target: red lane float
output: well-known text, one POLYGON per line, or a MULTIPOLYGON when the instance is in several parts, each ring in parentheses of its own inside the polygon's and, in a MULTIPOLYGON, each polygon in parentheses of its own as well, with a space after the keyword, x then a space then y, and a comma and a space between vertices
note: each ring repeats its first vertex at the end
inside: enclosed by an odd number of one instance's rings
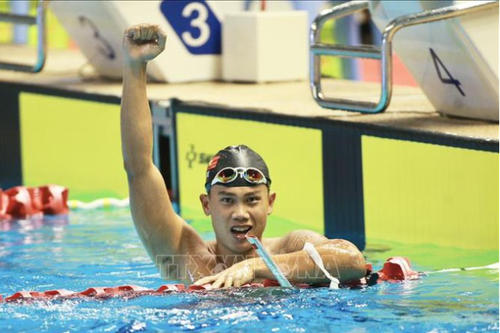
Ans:
POLYGON ((0 220, 5 219, 10 219, 11 217, 8 213, 7 215, 7 211, 9 204, 9 196, 6 194, 0 188, 0 220))
MULTIPOLYGON (((209 284, 200 286, 194 285, 187 286, 183 284, 167 284, 161 286, 155 290, 135 285, 124 285, 116 287, 92 287, 80 292, 76 292, 63 289, 44 291, 46 292, 30 291, 21 291, 3 299, 0 294, 0 302, 19 302, 41 300, 51 300, 55 299, 59 300, 70 299, 106 299, 116 297, 120 297, 128 299, 146 295, 162 295, 172 293, 182 293, 203 292, 215 289, 209 284)), ((376 273, 371 274, 371 264, 367 265, 367 277, 353 283, 344 284, 343 287, 357 287, 370 285, 382 282, 395 282, 409 280, 414 280, 419 278, 419 273, 411 269, 411 264, 407 258, 399 257, 392 257, 387 260, 382 269, 376 273)), ((275 280, 266 279, 261 283, 256 283, 246 284, 241 287, 245 288, 280 287, 279 283, 275 280)), ((293 286, 300 288, 310 288, 310 285, 301 283, 293 286)))
POLYGON ((68 198, 68 189, 64 187, 56 185, 46 185, 38 188, 40 192, 41 205, 42 213, 50 215, 67 214, 69 209, 67 204, 68 198))
POLYGON ((68 214, 68 206, 67 202, 68 196, 68 190, 62 186, 54 185, 46 185, 38 187, 29 187, 17 186, 4 191, 0 190, 0 219, 6 220, 11 219, 20 219, 32 217, 40 217, 46 214, 51 215, 64 214, 68 214))
POLYGON ((385 281, 389 281, 414 280, 419 279, 420 274, 412 269, 409 259, 404 257, 391 257, 385 262, 382 270, 378 272, 379 280, 385 281))

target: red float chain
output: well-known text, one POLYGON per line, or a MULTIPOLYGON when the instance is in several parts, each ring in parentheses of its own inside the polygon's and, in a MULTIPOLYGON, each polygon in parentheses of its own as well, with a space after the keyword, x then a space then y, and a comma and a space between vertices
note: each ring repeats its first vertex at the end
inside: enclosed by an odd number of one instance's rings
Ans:
MULTIPOLYGON (((59 300, 70 299, 106 299, 116 297, 120 297, 128 299, 146 295, 162 295, 172 293, 185 293, 209 291, 214 289, 209 283, 201 286, 193 285, 187 286, 183 284, 167 284, 160 286, 157 290, 150 289, 135 285, 126 285, 115 287, 92 287, 80 292, 76 292, 63 289, 51 290, 43 292, 33 291, 21 291, 3 299, 0 294, 0 302, 20 302, 42 300, 51 300, 55 299, 59 300)), ((401 257, 394 257, 388 259, 381 270, 377 273, 371 275, 371 264, 367 265, 367 272, 376 280, 370 284, 369 280, 373 280, 369 276, 353 283, 344 284, 347 287, 358 287, 386 281, 393 282, 419 279, 419 273, 412 270, 408 259, 401 257)), ((242 288, 255 287, 259 288, 266 287, 280 287, 279 283, 275 280, 266 279, 261 283, 244 284, 242 288)), ((302 288, 310 288, 311 286, 307 284, 294 284, 295 287, 302 288)))
MULTIPOLYGON (((23 291, 17 292, 10 296, 3 299, 0 295, 0 302, 21 302, 34 300, 71 299, 106 299, 114 297, 133 298, 146 295, 161 295, 175 292, 178 293, 188 293, 193 292, 215 290, 210 284, 200 286, 196 285, 187 286, 183 284, 168 284, 160 286, 157 290, 150 289, 135 285, 126 285, 115 287, 92 287, 80 292, 76 292, 63 289, 51 290, 43 292, 33 291, 23 291)), ((250 287, 263 287, 280 286, 275 280, 266 280, 262 283, 258 283, 246 284, 242 286, 243 288, 250 287)), ((299 287, 308 287, 308 285, 300 284, 299 287)))
POLYGON ((42 216, 45 214, 51 215, 64 214, 68 214, 68 206, 67 202, 68 196, 68 189, 58 185, 46 185, 38 187, 31 187, 17 186, 4 191, 0 190, 0 220, 19 219, 42 216))

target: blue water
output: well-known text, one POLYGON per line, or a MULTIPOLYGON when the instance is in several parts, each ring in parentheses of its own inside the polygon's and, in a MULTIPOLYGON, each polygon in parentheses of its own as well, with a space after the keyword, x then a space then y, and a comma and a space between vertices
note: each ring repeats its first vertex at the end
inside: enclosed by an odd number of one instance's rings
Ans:
MULTIPOLYGON (((432 274, 419 280, 393 284, 387 283, 356 290, 330 290, 325 288, 288 290, 279 288, 241 289, 142 297, 131 299, 41 301, 21 304, 0 302, 0 332, 22 331, 39 332, 91 331, 96 332, 176 331, 225 332, 475 332, 499 330, 499 271, 482 270, 480 271, 432 274)), ((100 210, 73 213, 67 218, 58 217, 12 222, 0 222, 0 294, 5 297, 21 290, 36 290, 67 289, 80 292, 90 287, 104 287, 133 284, 155 289, 166 282, 161 280, 137 237, 127 209, 107 211, 100 210)), ((417 270, 419 258, 412 258, 417 270)), ((205 238, 214 237, 208 233, 205 238)))

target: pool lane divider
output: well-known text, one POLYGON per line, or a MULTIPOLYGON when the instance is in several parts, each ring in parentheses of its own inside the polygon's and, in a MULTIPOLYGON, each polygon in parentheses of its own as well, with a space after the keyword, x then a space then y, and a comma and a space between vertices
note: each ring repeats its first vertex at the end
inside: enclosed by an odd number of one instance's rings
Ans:
MULTIPOLYGON (((126 299, 130 299, 142 296, 157 296, 175 293, 184 293, 203 292, 219 290, 223 290, 223 288, 215 288, 210 284, 201 285, 167 284, 161 286, 155 290, 135 285, 125 285, 114 287, 92 287, 80 292, 76 292, 64 289, 51 290, 42 292, 36 291, 21 291, 5 298, 0 295, 0 303, 21 303, 34 301, 67 300, 67 299, 102 300, 119 297, 126 299)), ((359 280, 349 282, 341 285, 342 288, 361 288, 383 282, 399 282, 419 279, 420 275, 418 272, 412 270, 408 259, 401 257, 394 257, 388 259, 381 270, 376 273, 372 272, 372 268, 371 264, 367 264, 367 276, 359 280)), ((238 288, 257 288, 280 287, 280 283, 276 280, 266 279, 258 283, 248 283, 238 288)), ((313 285, 302 283, 295 283, 291 286, 298 288, 328 287, 330 283, 325 283, 313 285)))
POLYGON ((499 262, 484 266, 472 267, 454 268, 450 268, 432 271, 423 272, 423 274, 427 275, 439 273, 457 272, 464 271, 483 270, 481 269, 499 270, 500 268, 500 264, 499 262))
MULTIPOLYGON (((187 293, 194 292, 215 290, 210 283, 202 286, 192 285, 187 286, 183 284, 167 284, 161 286, 155 290, 135 285, 125 285, 114 287, 92 287, 80 292, 76 292, 64 289, 51 290, 43 292, 35 291, 23 291, 17 292, 8 297, 4 298, 0 295, 0 302, 14 302, 37 301, 56 300, 79 299, 107 299, 117 297, 128 299, 137 297, 150 295, 151 296, 168 294, 173 293, 187 293)), ((242 288, 251 287, 268 287, 279 286, 276 280, 266 280, 262 283, 243 284, 242 288)), ((297 287, 308 287, 310 286, 301 284, 297 287)))
POLYGON ((68 207, 71 209, 88 210, 100 208, 117 207, 115 208, 128 207, 129 205, 129 198, 122 199, 110 198, 102 198, 87 203, 82 201, 74 200, 68 200, 68 207))
POLYGON ((68 196, 68 189, 58 185, 44 185, 46 186, 33 187, 16 186, 4 191, 0 188, 0 220, 23 219, 33 217, 41 217, 44 215, 54 215, 67 214, 69 210, 67 202, 68 196))
POLYGON ((36 218, 46 215, 54 215, 67 214, 70 209, 75 210, 85 210, 112 207, 129 207, 129 198, 122 199, 108 198, 98 199, 87 203, 76 200, 68 200, 68 189, 62 186, 56 185, 45 185, 37 187, 30 187, 18 186, 5 190, 0 189, 0 220, 24 219, 33 217, 36 218))

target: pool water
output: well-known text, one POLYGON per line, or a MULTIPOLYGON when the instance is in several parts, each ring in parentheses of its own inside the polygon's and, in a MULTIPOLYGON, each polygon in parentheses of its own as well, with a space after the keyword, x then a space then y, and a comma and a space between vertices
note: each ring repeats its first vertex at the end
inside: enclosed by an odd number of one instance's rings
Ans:
MULTIPOLYGON (((225 332, 474 332, 499 331, 499 270, 479 270, 431 274, 419 280, 400 283, 385 283, 362 289, 331 290, 326 288, 289 290, 280 288, 242 289, 146 296, 130 299, 116 298, 105 300, 58 300, 23 303, 0 303, 0 332, 22 331, 39 332, 91 331, 96 332, 176 331, 225 332)), ((138 239, 128 209, 73 212, 67 217, 52 217, 41 220, 24 220, 12 222, 0 222, 0 294, 5 297, 21 290, 43 291, 57 289, 82 291, 90 287, 107 287, 130 284, 156 289, 166 282, 161 279, 138 239)), ((366 254, 378 270, 382 264, 381 256, 387 257, 388 251, 367 249, 366 254)), ((412 257, 414 269, 425 270, 447 267, 419 266, 419 257, 412 257)), ((213 238, 213 234, 207 233, 202 236, 207 239, 213 238)), ((442 251, 449 256, 455 251, 442 251)))

